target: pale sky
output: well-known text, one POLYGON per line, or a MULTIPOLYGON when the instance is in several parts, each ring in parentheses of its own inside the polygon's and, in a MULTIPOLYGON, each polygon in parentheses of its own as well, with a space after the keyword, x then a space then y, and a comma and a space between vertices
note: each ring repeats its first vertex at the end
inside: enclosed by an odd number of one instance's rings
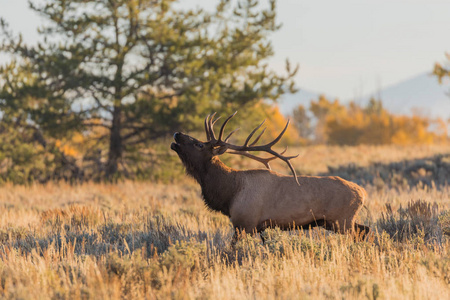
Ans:
MULTIPOLYGON (((344 100, 372 93, 377 90, 413 77, 418 74, 431 71, 435 62, 445 62, 445 53, 450 51, 450 0, 291 0, 277 0, 277 20, 283 24, 282 28, 270 37, 274 45, 275 55, 270 61, 272 68, 280 71, 284 70, 285 59, 289 58, 291 62, 300 64, 300 70, 296 78, 297 85, 301 88, 334 96, 344 100)), ((14 31, 23 33, 26 42, 33 42, 37 40, 36 28, 41 22, 39 18, 27 8, 27 0, 0 0, 0 15, 8 21, 14 31)), ((215 0, 180 0, 181 5, 187 7, 199 6, 209 10, 214 8, 215 0)))

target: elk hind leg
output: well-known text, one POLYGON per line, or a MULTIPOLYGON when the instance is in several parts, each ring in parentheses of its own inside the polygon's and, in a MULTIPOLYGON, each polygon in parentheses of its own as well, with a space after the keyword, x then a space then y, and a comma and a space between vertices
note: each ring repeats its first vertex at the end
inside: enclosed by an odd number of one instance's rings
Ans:
POLYGON ((256 232, 260 234, 260 238, 261 238, 263 244, 265 244, 265 239, 263 234, 266 229, 269 228, 274 228, 275 226, 275 225, 270 219, 259 224, 258 225, 256 229, 256 232))
POLYGON ((275 228, 277 227, 285 231, 289 230, 294 229, 294 225, 290 226, 284 226, 276 223, 271 220, 266 220, 259 224, 256 228, 256 233, 259 233, 260 235, 261 241, 262 239, 263 244, 265 244, 265 239, 263 234, 266 229, 269 228, 275 228))

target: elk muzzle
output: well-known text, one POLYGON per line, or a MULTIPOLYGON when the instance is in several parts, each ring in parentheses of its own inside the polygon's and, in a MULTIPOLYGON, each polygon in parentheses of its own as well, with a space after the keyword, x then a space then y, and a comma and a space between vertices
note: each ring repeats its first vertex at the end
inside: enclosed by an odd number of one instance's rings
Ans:
POLYGON ((185 134, 180 132, 177 132, 174 134, 174 138, 175 142, 173 143, 171 143, 171 149, 179 153, 183 146, 187 145, 193 142, 194 140, 193 138, 185 134))
POLYGON ((171 143, 171 149, 175 151, 176 152, 178 152, 180 150, 180 146, 182 133, 178 132, 176 132, 173 137, 174 137, 175 142, 171 143))

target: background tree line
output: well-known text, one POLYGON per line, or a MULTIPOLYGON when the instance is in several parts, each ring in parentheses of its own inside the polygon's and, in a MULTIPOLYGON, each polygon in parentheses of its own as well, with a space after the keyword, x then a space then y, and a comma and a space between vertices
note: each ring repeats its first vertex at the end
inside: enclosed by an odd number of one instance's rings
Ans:
POLYGON ((411 116, 391 114, 383 106, 381 100, 371 99, 367 106, 363 107, 352 102, 347 105, 343 105, 337 100, 332 101, 321 95, 318 100, 312 100, 308 109, 301 105, 294 110, 292 117, 299 132, 309 143, 324 143, 334 145, 356 145, 365 144, 370 145, 393 144, 401 145, 443 143, 448 141, 447 123, 440 119, 432 119, 415 114, 411 116))
MULTIPOLYGON (((202 132, 203 116, 214 111, 224 115, 239 109, 240 115, 230 126, 238 126, 246 133, 264 118, 269 119, 266 139, 276 136, 286 120, 273 104, 282 94, 295 91, 293 79, 298 69, 286 61, 286 71, 281 75, 269 69, 267 60, 274 54, 269 35, 280 28, 276 21, 276 0, 268 0, 269 5, 260 5, 257 0, 226 1, 220 0, 214 12, 207 12, 200 9, 181 10, 173 0, 46 0, 35 3, 30 0, 30 7, 47 20, 38 32, 42 41, 36 45, 28 45, 0 19, 0 54, 5 54, 11 59, 0 68, 0 180, 8 180, 19 183, 65 179, 70 180, 113 180, 119 178, 147 178, 154 175, 161 161, 171 161, 166 142, 160 142, 178 130, 202 132)), ((392 116, 376 100, 364 109, 353 104, 348 107, 322 98, 311 102, 309 110, 299 106, 292 117, 296 125, 291 127, 284 140, 285 144, 329 143, 334 144, 427 143, 439 141, 446 135, 429 131, 430 120, 418 117, 413 118, 392 116), (413 138, 408 132, 421 132, 413 138)))

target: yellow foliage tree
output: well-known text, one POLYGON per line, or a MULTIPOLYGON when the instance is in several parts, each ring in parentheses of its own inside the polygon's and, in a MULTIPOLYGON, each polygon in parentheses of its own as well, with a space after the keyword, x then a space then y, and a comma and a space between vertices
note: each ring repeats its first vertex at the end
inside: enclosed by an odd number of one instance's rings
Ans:
POLYGON ((315 129, 316 143, 325 143, 327 139, 327 132, 326 125, 330 116, 338 117, 343 115, 346 111, 345 107, 341 105, 337 99, 332 102, 328 100, 325 96, 321 95, 317 101, 311 101, 310 110, 317 119, 317 123, 315 129))
MULTIPOLYGON (((235 138, 239 142, 243 142, 251 131, 264 120, 266 120, 259 132, 265 127, 267 129, 261 139, 261 143, 269 142, 275 139, 285 127, 287 120, 280 112, 278 106, 268 104, 260 100, 257 104, 250 107, 245 107, 239 111, 239 118, 237 115, 236 118, 239 123, 241 133, 235 138)), ((304 145, 307 141, 299 135, 298 131, 294 125, 290 124, 283 137, 277 145, 285 146, 290 145, 304 145)))
POLYGON ((330 144, 345 145, 372 144, 397 144, 401 145, 418 144, 430 144, 447 140, 447 133, 445 124, 440 120, 431 120, 427 118, 416 115, 410 116, 400 116, 391 114, 383 108, 381 102, 374 99, 364 108, 353 103, 347 107, 341 104, 336 100, 332 102, 321 96, 317 102, 311 102, 311 110, 318 119, 319 133, 318 140, 326 142, 330 144), (434 125, 435 130, 431 130, 432 125, 434 125))

